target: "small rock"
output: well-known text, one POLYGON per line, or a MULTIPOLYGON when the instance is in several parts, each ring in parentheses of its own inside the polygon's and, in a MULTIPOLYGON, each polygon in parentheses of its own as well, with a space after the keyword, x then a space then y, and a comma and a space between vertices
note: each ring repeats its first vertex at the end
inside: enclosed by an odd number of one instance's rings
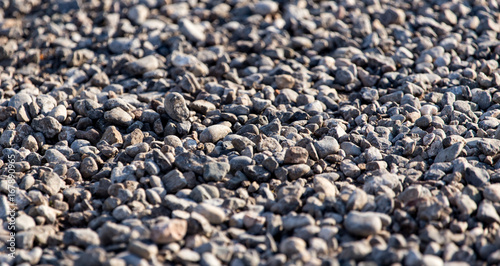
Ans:
POLYGON ((62 125, 55 118, 51 117, 46 117, 42 118, 35 118, 32 123, 32 127, 36 130, 41 132, 48 138, 52 138, 54 137, 61 132, 62 128, 62 125))
POLYGON ((343 68, 340 69, 336 71, 335 78, 336 82, 337 82, 342 85, 347 85, 353 82, 354 82, 355 78, 352 72, 347 69, 343 68))
POLYGON ((381 21, 384 25, 397 24, 401 25, 404 24, 406 17, 404 10, 396 8, 390 8, 389 7, 381 17, 381 21))
POLYGON ((121 134, 114 125, 109 127, 107 127, 106 130, 100 139, 106 141, 108 144, 123 143, 123 139, 121 134))
POLYGON ((73 228, 69 229, 64 232, 63 243, 66 245, 72 245, 79 246, 85 248, 91 245, 99 245, 100 243, 98 234, 92 230, 87 228, 83 229, 84 228, 73 228))
POLYGON ((486 185, 489 181, 490 177, 487 171, 483 169, 471 166, 470 166, 465 169, 465 175, 464 177, 468 184, 470 184, 476 187, 482 187, 486 185))
POLYGON ((202 203, 195 207, 193 211, 194 211, 200 214, 206 218, 211 224, 213 224, 217 225, 223 223, 226 217, 225 213, 224 212, 221 208, 210 205, 206 203, 202 203))
POLYGON ((151 55, 145 57, 132 62, 130 62, 124 65, 124 68, 129 74, 134 75, 141 75, 147 72, 155 70, 159 68, 159 64, 158 60, 155 56, 151 55))
POLYGON ((179 122, 181 122, 186 121, 189 117, 190 115, 188 107, 186 105, 184 98, 181 94, 177 93, 173 92, 175 93, 169 93, 165 98, 165 109, 168 115, 173 119, 179 122))
POLYGON ((303 253, 306 249, 306 243, 303 239, 296 237, 289 237, 285 239, 280 243, 279 248, 280 252, 283 253, 289 257, 291 257, 297 254, 299 254, 303 253))
POLYGON ((136 24, 142 24, 147 18, 149 14, 149 10, 146 6, 142 5, 136 5, 129 9, 127 16, 130 20, 136 24))
POLYGON ((173 170, 172 170, 162 178, 163 183, 167 192, 171 193, 175 193, 186 186, 187 185, 187 181, 184 176, 183 173, 176 169, 175 169, 173 170))
POLYGON ((151 228, 151 237, 154 242, 158 244, 166 244, 179 241, 183 239, 187 232, 187 221, 179 219, 172 219, 166 222, 162 222, 155 225, 151 228))
POLYGON ((483 194, 484 198, 493 202, 500 202, 500 184, 493 184, 486 186, 483 192, 483 194))
POLYGON ((139 241, 132 241, 128 246, 128 251, 142 258, 149 260, 155 258, 158 253, 158 247, 155 245, 148 245, 139 241))
POLYGON ((112 216, 119 221, 121 221, 131 217, 132 213, 131 209, 126 205, 121 205, 114 209, 112 213, 112 216))
POLYGON ((356 236, 366 237, 372 235, 376 234, 382 230, 382 224, 381 219, 369 213, 364 213, 356 211, 351 211, 347 216, 344 222, 344 226, 349 233, 356 236))
POLYGON ((87 157, 83 159, 80 165, 80 174, 81 172, 83 178, 87 179, 92 177, 98 173, 98 166, 95 160, 91 157, 87 157))
POLYGON ((287 164, 304 164, 307 162, 308 156, 309 154, 307 150, 301 147, 291 147, 285 152, 284 163, 287 164))
POLYGON ((288 75, 284 74, 286 75, 279 75, 275 77, 275 81, 278 88, 279 89, 292 89, 295 84, 295 80, 292 76, 288 75))
POLYGON ((222 180, 230 170, 230 166, 228 163, 216 162, 214 163, 209 163, 205 165, 204 164, 203 173, 203 177, 205 181, 213 181, 217 182, 222 180))
POLYGON ((210 102, 203 100, 195 100, 197 101, 193 101, 190 105, 190 108, 199 113, 206 115, 208 112, 216 110, 216 108, 214 104, 210 102))
POLYGON ((253 6, 253 10, 256 14, 263 15, 263 16, 277 12, 279 7, 278 3, 271 1, 260 1, 253 6))
POLYGON ((206 38, 206 36, 203 30, 200 26, 194 24, 190 21, 187 19, 183 19, 179 21, 179 29, 190 41, 197 42, 204 42, 206 38))
POLYGON ((210 126, 201 132, 200 137, 200 141, 205 143, 206 142, 210 142, 215 143, 220 140, 222 139, 232 132, 230 128, 228 126, 222 125, 214 125, 210 126))
POLYGON ((321 192, 325 194, 326 196, 335 198, 338 193, 338 191, 335 185, 329 180, 325 178, 318 175, 317 174, 314 178, 314 190, 317 192, 321 192))
POLYGON ((133 123, 133 119, 132 116, 121 108, 120 107, 116 107, 109 111, 105 112, 104 117, 105 120, 110 123, 117 126, 127 127, 131 125, 133 123))
POLYGON ((325 136, 323 139, 314 143, 314 146, 320 158, 324 158, 329 155, 337 152, 340 150, 340 146, 335 138, 329 136, 325 136))
POLYGON ((443 150, 439 152, 434 161, 435 163, 444 162, 450 162, 454 160, 461 152, 465 145, 461 142, 458 142, 443 150))

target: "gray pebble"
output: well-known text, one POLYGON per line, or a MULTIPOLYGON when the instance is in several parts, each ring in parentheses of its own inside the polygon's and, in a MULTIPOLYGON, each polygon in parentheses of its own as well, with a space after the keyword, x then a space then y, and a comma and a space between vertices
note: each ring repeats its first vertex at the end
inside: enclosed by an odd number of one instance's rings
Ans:
POLYGON ((184 98, 181 94, 177 93, 169 93, 165 98, 165 109, 168 115, 173 119, 179 122, 182 122, 188 119, 190 115, 189 110, 186 105, 184 98))

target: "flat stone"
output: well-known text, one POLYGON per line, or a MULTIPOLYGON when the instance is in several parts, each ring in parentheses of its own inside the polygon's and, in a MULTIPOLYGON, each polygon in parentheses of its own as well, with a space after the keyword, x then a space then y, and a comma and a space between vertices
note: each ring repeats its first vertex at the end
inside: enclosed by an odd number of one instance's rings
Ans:
POLYGON ((216 108, 214 104, 210 102, 203 100, 195 100, 197 101, 193 101, 190 105, 190 108, 199 113, 206 115, 208 112, 216 110, 216 108))

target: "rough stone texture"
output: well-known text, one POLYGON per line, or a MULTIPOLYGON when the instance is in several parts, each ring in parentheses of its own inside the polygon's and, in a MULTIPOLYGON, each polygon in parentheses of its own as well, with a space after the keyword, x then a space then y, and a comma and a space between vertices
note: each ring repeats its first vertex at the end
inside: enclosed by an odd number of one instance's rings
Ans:
POLYGON ((3 224, 0 265, 423 265, 500 265, 498 228, 500 205, 500 33, 498 1, 271 1, 265 0, 211 1, 184 1, 142 0, 130 1, 22 0, 0 0, 0 214, 3 224), (5 253, 11 231, 8 226, 11 203, 16 202, 16 259, 5 253))

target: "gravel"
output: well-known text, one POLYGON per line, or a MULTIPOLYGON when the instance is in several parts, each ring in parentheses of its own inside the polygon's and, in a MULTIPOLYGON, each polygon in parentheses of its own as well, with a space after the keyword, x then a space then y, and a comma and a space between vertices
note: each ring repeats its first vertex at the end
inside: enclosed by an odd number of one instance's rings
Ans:
POLYGON ((15 0, 0 2, 0 176, 0 215, 3 223, 0 232, 0 265, 299 265, 476 265, 500 263, 497 231, 500 221, 500 78, 499 5, 494 1, 279 1, 155 1, 77 1, 69 0, 37 1, 15 0), (8 255, 10 193, 15 187, 16 258, 8 255))

